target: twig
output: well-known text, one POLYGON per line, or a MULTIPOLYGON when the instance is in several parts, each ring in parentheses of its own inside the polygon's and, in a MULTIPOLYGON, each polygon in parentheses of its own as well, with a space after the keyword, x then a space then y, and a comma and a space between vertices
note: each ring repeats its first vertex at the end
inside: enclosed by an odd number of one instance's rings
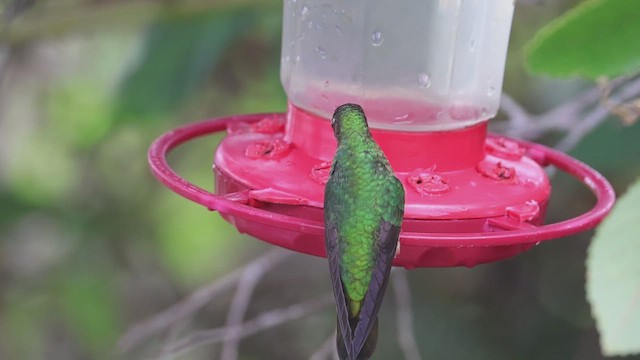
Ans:
POLYGON ((238 284, 236 292, 231 304, 227 318, 226 328, 231 329, 226 334, 223 344, 221 355, 221 360, 236 360, 238 355, 239 338, 237 332, 241 329, 237 326, 242 323, 250 302, 253 293, 259 281, 268 269, 268 266, 248 266, 245 270, 238 284))
POLYGON ((330 357, 333 358, 337 356, 336 341, 336 333, 335 331, 326 339, 318 350, 312 354, 309 360, 325 360, 330 357))
MULTIPOLYGON (((600 97, 600 90, 595 86, 584 91, 571 100, 567 102, 558 105, 542 114, 539 119, 542 127, 554 129, 553 128, 566 130, 576 119, 576 115, 583 113, 589 108, 594 106, 598 101, 600 97)), ((617 81, 616 84, 622 83, 621 81, 617 81)))
MULTIPOLYGON (((556 145, 555 148, 562 151, 568 151, 572 149, 589 133, 605 120, 607 119, 610 113, 605 107, 597 107, 581 121, 571 128, 564 138, 559 141, 556 145)), ((621 102, 636 96, 640 93, 640 78, 621 87, 616 96, 621 102)))
POLYGON ((406 270, 401 269, 393 272, 393 286, 395 297, 397 313, 398 341, 406 360, 420 360, 422 359, 418 349, 413 326, 413 317, 411 305, 411 295, 407 277, 406 270))
POLYGON ((178 326, 179 322, 170 327, 165 331, 166 333, 162 338, 161 343, 162 345, 154 358, 156 360, 169 360, 169 354, 170 346, 173 342, 177 340, 182 326, 178 326))
POLYGON ((119 351, 126 352, 132 349, 143 340, 157 333, 170 327, 175 323, 188 317, 207 304, 218 295, 229 288, 241 278, 247 267, 257 267, 274 266, 284 260, 293 253, 277 248, 254 260, 242 268, 238 269, 207 285, 198 289, 186 299, 155 315, 149 319, 130 328, 120 340, 118 344, 119 351))
POLYGON ((195 332, 191 335, 183 339, 176 342, 169 350, 170 355, 175 356, 201 345, 219 342, 225 340, 230 332, 237 339, 245 338, 257 333, 306 316, 316 312, 329 305, 333 302, 333 294, 329 293, 305 302, 293 305, 283 308, 264 312, 256 317, 243 323, 235 325, 231 328, 226 327, 195 332))
POLYGON ((621 118, 625 125, 632 125, 640 116, 640 97, 639 97, 627 102, 619 102, 611 99, 612 83, 606 78, 600 78, 597 82, 599 87, 601 90, 601 104, 611 112, 621 118))
POLYGON ((520 138, 534 139, 547 132, 558 130, 565 131, 569 129, 575 121, 579 120, 580 116, 588 107, 592 107, 599 99, 599 90, 594 87, 583 92, 570 101, 559 105, 541 114, 531 114, 524 109, 521 105, 507 94, 503 93, 501 97, 501 110, 507 114, 509 121, 503 131, 509 135, 520 138))
POLYGON ((526 111, 521 105, 510 96, 506 93, 502 93, 500 101, 500 108, 508 117, 510 122, 509 124, 510 128, 515 129, 521 129, 527 127, 533 116, 526 111))
MULTIPOLYGON (((565 138, 559 141, 556 147, 564 151, 570 150, 587 134, 608 117, 608 113, 604 107, 600 106, 601 90, 594 87, 583 92, 570 101, 557 106, 541 114, 531 114, 507 94, 502 94, 501 109, 508 117, 508 123, 500 130, 509 135, 521 138, 534 139, 552 131, 562 131, 566 133, 565 138)), ((620 101, 624 101, 640 93, 640 77, 626 82, 624 78, 615 80, 609 85, 616 91, 620 101)))
POLYGON ((572 149, 590 132, 608 117, 609 113, 606 109, 599 107, 592 112, 586 115, 583 120, 578 123, 559 141, 558 141, 554 147, 559 150, 565 152, 572 149))

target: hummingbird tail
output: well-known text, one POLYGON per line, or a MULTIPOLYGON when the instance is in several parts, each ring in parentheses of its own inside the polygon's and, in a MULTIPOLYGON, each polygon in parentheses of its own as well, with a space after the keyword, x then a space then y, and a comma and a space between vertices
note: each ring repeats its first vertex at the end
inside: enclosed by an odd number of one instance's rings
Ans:
MULTIPOLYGON (((375 322, 359 354, 357 354, 355 358, 350 358, 344 340, 344 338, 339 325, 337 326, 336 341, 337 349, 340 360, 366 360, 370 359, 375 349, 377 344, 378 332, 378 319, 376 316, 375 322)), ((352 329, 355 329, 355 325, 357 324, 355 318, 352 324, 352 329)))

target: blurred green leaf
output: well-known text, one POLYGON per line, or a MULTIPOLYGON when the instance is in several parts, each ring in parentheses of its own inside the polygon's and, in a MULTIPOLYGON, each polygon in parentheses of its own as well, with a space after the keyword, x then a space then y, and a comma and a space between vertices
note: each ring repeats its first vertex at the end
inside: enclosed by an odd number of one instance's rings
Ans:
POLYGON ((174 276, 184 284, 193 285, 207 281, 219 274, 224 273, 234 266, 238 260, 236 256, 243 243, 238 241, 239 237, 233 228, 222 219, 218 213, 207 212, 204 208, 188 202, 172 193, 161 194, 161 205, 158 215, 159 239, 164 261, 174 276))
POLYGON ((601 338, 602 351, 606 356, 627 355, 640 352, 640 237, 638 236, 640 220, 640 179, 628 189, 625 195, 621 197, 611 214, 598 229, 589 250, 587 261, 587 293, 601 338))
POLYGON ((253 13, 246 11, 221 12, 217 11, 202 14, 192 17, 185 17, 162 21, 151 27, 147 35, 145 53, 129 77, 125 79, 120 92, 120 106, 118 117, 128 118, 161 114, 174 110, 192 93, 214 67, 229 44, 246 30, 250 24, 253 13))
POLYGON ((121 330, 119 314, 121 314, 115 300, 114 287, 110 278, 104 274, 82 268, 66 274, 61 285, 59 299, 65 320, 77 337, 82 340, 87 349, 97 358, 102 358, 113 351, 115 342, 121 330))
POLYGON ((110 130, 112 117, 108 116, 111 104, 108 97, 100 87, 89 83, 76 83, 61 87, 48 98, 49 111, 56 135, 71 144, 83 149, 90 148, 100 141, 110 130))
MULTIPOLYGON (((157 239, 161 248, 163 261, 178 281, 189 286, 193 286, 209 280, 220 274, 224 273, 235 266, 238 260, 237 255, 242 247, 251 242, 241 241, 242 236, 238 234, 234 227, 223 220, 219 213, 209 211, 170 192, 165 191, 157 196, 157 202, 154 207, 157 227, 157 239)), ((212 172, 184 171, 180 172, 188 179, 207 188, 206 183, 212 184, 213 176, 212 172)), ((190 156, 208 168, 209 153, 201 152, 206 158, 201 160, 199 156, 190 156)), ((181 168, 199 169, 197 165, 184 159, 181 168)), ((188 155, 195 155, 191 151, 188 155)))
POLYGON ((78 170, 78 162, 64 141, 49 136, 48 131, 41 130, 30 135, 27 142, 18 147, 17 152, 20 156, 15 157, 9 167, 8 176, 10 187, 16 197, 29 204, 41 206, 61 202, 72 190, 76 185, 78 170))
POLYGON ((264 77, 260 78, 256 81, 250 82, 241 96, 237 97, 237 104, 233 104, 241 111, 248 113, 269 112, 282 112, 286 110, 287 98, 280 82, 279 73, 276 71, 266 73, 264 77))
POLYGON ((595 79, 601 76, 613 77, 637 73, 640 69, 640 42, 638 38, 640 31, 640 0, 590 0, 579 5, 543 28, 527 46, 527 57, 529 68, 534 72, 560 77, 579 76, 595 79))

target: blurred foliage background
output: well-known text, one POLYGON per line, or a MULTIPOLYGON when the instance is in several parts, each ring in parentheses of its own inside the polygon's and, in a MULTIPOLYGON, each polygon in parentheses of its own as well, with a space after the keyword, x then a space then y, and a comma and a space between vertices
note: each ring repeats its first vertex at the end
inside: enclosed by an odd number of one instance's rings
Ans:
MULTIPOLYGON (((71 359, 152 358, 166 338, 151 339, 128 354, 118 353, 115 343, 128 327, 170 306, 202 285, 211 282, 271 248, 267 245, 239 234, 218 216, 168 191, 153 179, 146 164, 146 150, 154 138, 171 128, 200 119, 231 114, 285 110, 286 98, 278 80, 282 7, 281 0, 186 0, 182 1, 104 0, 3 0, 0 33, 0 359, 71 359)), ((423 359, 603 359, 584 290, 586 249, 592 232, 543 244, 516 258, 471 269, 456 268, 415 270, 409 273, 417 340, 423 359)), ((516 8, 504 89, 532 112, 541 112, 574 96, 592 83, 576 80, 556 80, 528 74, 523 64, 523 47, 539 28, 578 2, 573 0, 523 1, 516 8)), ((614 116, 581 142, 572 154, 602 172, 620 193, 640 174, 640 126, 624 127, 614 116)), ((334 329, 334 314, 330 310, 256 334, 241 342, 240 359, 307 359, 334 329)), ((295 255, 266 275, 257 290, 248 314, 300 301, 330 291, 325 260, 295 255)), ((212 188, 211 162, 218 137, 209 137, 179 149, 170 160, 183 176, 204 187, 212 188)), ((554 193, 547 220, 552 221, 580 213, 593 204, 590 193, 561 174, 553 179, 554 193)), ((394 334, 393 298, 389 295, 382 310, 382 338, 376 357, 380 359, 402 358, 394 334)), ((223 326, 232 293, 209 305, 182 330, 223 326)), ((220 348, 211 344, 180 355, 178 359, 215 359, 220 348)))

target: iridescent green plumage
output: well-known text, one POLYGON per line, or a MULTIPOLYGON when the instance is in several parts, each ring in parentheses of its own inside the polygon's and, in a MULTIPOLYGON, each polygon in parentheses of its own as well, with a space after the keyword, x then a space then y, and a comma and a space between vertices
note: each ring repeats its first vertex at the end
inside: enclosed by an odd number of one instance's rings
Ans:
POLYGON ((342 359, 368 359, 374 351, 377 335, 377 314, 386 286, 397 243, 404 210, 404 190, 401 183, 395 176, 383 152, 372 138, 361 106, 346 103, 336 109, 332 122, 338 145, 328 182, 325 189, 325 230, 326 244, 338 313, 338 349, 342 359))

